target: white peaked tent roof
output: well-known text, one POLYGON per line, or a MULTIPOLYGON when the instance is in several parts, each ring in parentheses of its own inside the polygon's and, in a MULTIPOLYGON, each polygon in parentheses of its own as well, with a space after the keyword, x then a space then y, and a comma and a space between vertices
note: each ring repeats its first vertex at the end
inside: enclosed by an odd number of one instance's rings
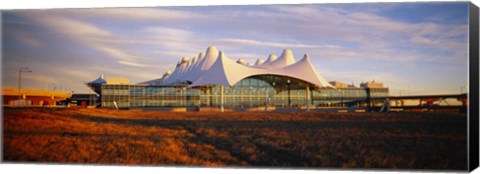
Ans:
POLYGON ((217 58, 219 53, 218 52, 217 48, 213 46, 209 46, 211 47, 208 47, 205 55, 203 59, 203 62, 201 62, 201 70, 207 70, 213 65, 217 58))
POLYGON ((257 59, 257 60, 255 64, 255 66, 260 65, 262 65, 265 61, 261 58, 257 59))
POLYGON ((100 77, 95 80, 94 80, 90 82, 87 83, 96 84, 100 84, 108 82, 104 79, 104 77, 103 73, 100 77))
POLYGON ((247 66, 240 64, 226 56, 222 51, 218 52, 216 48, 212 46, 207 49, 206 54, 200 53, 196 61, 183 62, 168 76, 163 76, 162 78, 144 82, 141 84, 159 85, 160 82, 163 85, 171 85, 180 82, 189 82, 191 83, 190 87, 209 85, 219 85, 232 86, 241 80, 248 77, 258 75, 275 75, 291 77, 308 82, 318 87, 334 87, 327 82, 323 77, 319 75, 311 63, 307 53, 301 61, 296 62, 290 49, 284 50, 281 56, 278 59, 275 54, 271 54, 265 62, 260 60, 253 66, 247 66))
POLYGON ((244 59, 242 58, 241 58, 237 60, 237 63, 244 65, 246 65, 246 63, 244 59))
POLYGON ((277 55, 275 54, 270 54, 268 58, 267 57, 267 61, 264 62, 265 65, 270 63, 276 60, 277 59, 277 55))
POLYGON ((285 49, 282 53, 280 57, 279 57, 275 60, 267 64, 266 63, 264 67, 271 69, 276 68, 284 67, 295 63, 295 58, 294 60, 293 54, 290 49, 285 49))
POLYGON ((200 53, 197 61, 189 66, 186 66, 189 64, 185 63, 181 63, 168 78, 164 79, 164 84, 169 84, 177 82, 182 82, 189 81, 191 82, 199 77, 202 73, 210 68, 218 57, 218 50, 213 46, 209 46, 205 54, 202 52, 200 53))
POLYGON ((268 69, 264 68, 259 68, 244 66, 237 63, 230 59, 222 52, 220 52, 219 56, 213 67, 203 74, 202 77, 195 81, 189 86, 194 87, 194 86, 213 85, 219 85, 232 86, 244 78, 256 75, 262 75, 266 74, 292 77, 298 79, 311 83, 319 87, 333 87, 322 77, 317 73, 315 69, 312 65, 308 56, 309 55, 305 55, 303 59, 298 62, 285 67, 268 69))
POLYGON ((198 60, 197 56, 194 56, 192 59, 192 64, 195 64, 198 60))

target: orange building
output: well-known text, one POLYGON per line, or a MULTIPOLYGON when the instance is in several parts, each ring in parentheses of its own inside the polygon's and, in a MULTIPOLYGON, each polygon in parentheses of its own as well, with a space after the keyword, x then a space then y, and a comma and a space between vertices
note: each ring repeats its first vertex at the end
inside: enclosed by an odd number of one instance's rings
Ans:
POLYGON ((2 90, 3 106, 55 106, 58 101, 64 100, 71 97, 71 93, 55 91, 41 90, 27 89, 23 89, 20 91, 17 89, 6 88, 2 90))

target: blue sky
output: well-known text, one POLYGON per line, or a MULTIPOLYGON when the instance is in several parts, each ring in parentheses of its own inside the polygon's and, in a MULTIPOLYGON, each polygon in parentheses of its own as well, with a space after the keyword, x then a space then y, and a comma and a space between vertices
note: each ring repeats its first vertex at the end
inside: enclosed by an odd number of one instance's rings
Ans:
POLYGON ((3 87, 18 87, 18 67, 27 66, 34 72, 23 75, 23 87, 28 88, 73 91, 77 93, 91 92, 82 82, 93 80, 104 73, 106 77, 125 77, 136 83, 161 77, 165 71, 174 69, 176 64, 183 56, 192 57, 205 50, 209 45, 214 45, 233 59, 242 58, 251 63, 260 58, 265 59, 271 53, 280 54, 284 48, 291 48, 297 61, 307 52, 318 72, 328 81, 340 81, 357 85, 361 82, 374 80, 382 82, 391 89, 391 95, 406 94, 434 94, 457 93, 467 85, 468 45, 467 2, 448 3, 444 2, 431 3, 420 2, 418 3, 367 3, 345 4, 288 5, 176 7, 144 8, 114 8, 27 10, 2 11, 3 39, 2 44, 3 58, 2 67, 3 87))

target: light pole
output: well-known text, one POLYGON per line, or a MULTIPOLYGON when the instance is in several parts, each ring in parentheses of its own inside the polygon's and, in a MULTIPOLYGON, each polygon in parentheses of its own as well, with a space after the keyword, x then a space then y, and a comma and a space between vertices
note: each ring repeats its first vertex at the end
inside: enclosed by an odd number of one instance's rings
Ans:
POLYGON ((32 71, 27 68, 29 67, 20 67, 19 70, 19 85, 18 83, 19 89, 19 100, 22 99, 21 84, 21 76, 22 72, 27 72, 31 73, 32 71))
POLYGON ((408 84, 408 95, 411 95, 410 90, 410 86, 408 84))
POLYGON ((402 89, 400 90, 399 91, 399 96, 402 96, 402 92, 404 92, 404 95, 405 93, 405 92, 409 92, 402 89))
POLYGON ((465 86, 461 86, 460 89, 460 93, 461 95, 464 91, 465 88, 465 92, 467 92, 467 88, 465 86))
POLYGON ((344 91, 341 90, 343 89, 338 89, 339 94, 340 92, 340 97, 341 101, 340 106, 343 107, 344 105, 343 101, 344 95, 344 91))
POLYGON ((288 98, 288 107, 291 107, 291 100, 290 85, 290 80, 287 80, 287 88, 288 92, 287 90, 288 98))

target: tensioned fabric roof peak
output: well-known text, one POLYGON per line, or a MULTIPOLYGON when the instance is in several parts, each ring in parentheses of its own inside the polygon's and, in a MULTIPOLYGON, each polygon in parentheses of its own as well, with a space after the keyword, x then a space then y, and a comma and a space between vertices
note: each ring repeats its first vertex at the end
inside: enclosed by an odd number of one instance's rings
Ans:
MULTIPOLYGON (((290 77, 305 81, 312 84, 317 87, 328 87, 333 88, 316 70, 311 63, 309 56, 306 54, 300 61, 296 62, 293 55, 292 51, 288 49, 283 50, 281 56, 277 58, 275 54, 270 54, 267 61, 263 62, 259 60, 253 65, 241 64, 227 57, 223 51, 218 52, 217 48, 213 46, 209 47, 204 55, 199 54, 198 60, 192 62, 195 58, 189 60, 183 59, 180 64, 170 75, 164 75, 161 81, 164 85, 172 85, 176 83, 187 83, 191 87, 209 85, 217 85, 232 86, 241 80, 251 76, 262 75, 274 75, 290 77)), ((142 84, 148 84, 153 81, 142 82, 142 84)), ((155 80, 155 83, 158 84, 159 80, 155 80)))

